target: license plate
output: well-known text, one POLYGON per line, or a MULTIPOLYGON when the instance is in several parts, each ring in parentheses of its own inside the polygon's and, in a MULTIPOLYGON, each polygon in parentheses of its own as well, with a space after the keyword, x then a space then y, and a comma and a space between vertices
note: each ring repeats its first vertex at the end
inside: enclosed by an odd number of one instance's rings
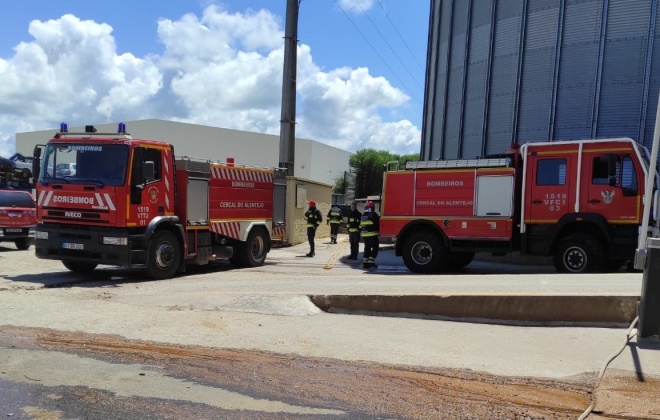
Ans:
POLYGON ((23 231, 23 229, 19 228, 5 228, 5 232, 8 233, 22 233, 23 231))
POLYGON ((77 250, 82 250, 84 249, 84 245, 83 244, 75 243, 64 243, 63 242, 62 247, 66 249, 77 250))

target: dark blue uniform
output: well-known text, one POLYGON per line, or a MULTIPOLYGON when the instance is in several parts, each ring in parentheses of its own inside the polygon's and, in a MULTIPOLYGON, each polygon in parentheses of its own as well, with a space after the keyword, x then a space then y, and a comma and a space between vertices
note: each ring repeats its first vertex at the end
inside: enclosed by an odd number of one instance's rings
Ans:
POLYGON ((315 206, 310 205, 309 209, 307 211, 304 216, 304 217, 307 222, 307 230, 308 240, 310 247, 310 252, 305 256, 312 257, 315 255, 315 245, 314 241, 315 235, 316 230, 322 221, 322 216, 319 210, 315 206))
POLYGON ((361 219, 360 226, 362 232, 362 236, 364 244, 363 263, 364 268, 376 268, 375 259, 377 257, 379 249, 379 215, 371 208, 369 207, 365 209, 361 219))

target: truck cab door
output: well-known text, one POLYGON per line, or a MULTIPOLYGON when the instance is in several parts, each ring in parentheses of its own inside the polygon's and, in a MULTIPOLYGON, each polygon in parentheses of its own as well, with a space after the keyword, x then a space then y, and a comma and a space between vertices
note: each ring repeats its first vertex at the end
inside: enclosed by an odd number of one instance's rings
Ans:
POLYGON ((584 208, 586 212, 599 214, 612 223, 636 223, 640 222, 641 194, 638 179, 638 171, 630 155, 608 154, 591 154, 585 163, 588 168, 585 179, 586 187, 585 195, 586 201, 584 208))
POLYGON ((529 158, 526 179, 526 194, 524 220, 529 224, 548 224, 557 222, 565 213, 570 212, 574 194, 569 177, 572 172, 574 163, 572 154, 566 155, 537 155, 533 153, 529 158))
POLYGON ((171 149, 167 148, 147 147, 138 147, 133 150, 128 210, 127 215, 127 226, 147 226, 155 217, 173 214, 174 203, 173 190, 173 180, 172 171, 173 167, 171 149))

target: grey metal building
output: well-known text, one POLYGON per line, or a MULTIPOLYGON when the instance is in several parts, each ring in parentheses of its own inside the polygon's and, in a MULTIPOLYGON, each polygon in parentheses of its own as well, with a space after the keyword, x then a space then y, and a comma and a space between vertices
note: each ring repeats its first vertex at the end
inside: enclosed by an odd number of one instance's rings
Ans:
POLYGON ((437 159, 470 158, 503 152, 514 142, 521 144, 527 142, 618 137, 631 137, 650 147, 652 141, 660 83, 660 37, 658 0, 431 0, 431 5, 421 157, 426 160, 437 159))

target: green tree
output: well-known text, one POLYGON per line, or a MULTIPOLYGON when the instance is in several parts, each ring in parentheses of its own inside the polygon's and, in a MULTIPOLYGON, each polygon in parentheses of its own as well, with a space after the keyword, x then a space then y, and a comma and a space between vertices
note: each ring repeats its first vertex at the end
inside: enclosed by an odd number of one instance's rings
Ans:
POLYGON ((377 195, 382 192, 382 188, 384 167, 388 162, 397 161, 403 165, 407 161, 419 160, 419 154, 400 155, 394 154, 384 150, 376 150, 371 148, 367 148, 356 151, 349 159, 349 164, 356 173, 355 182, 355 191, 356 197, 365 197, 369 195, 377 195))
POLYGON ((335 185, 333 189, 333 193, 340 194, 346 194, 346 191, 348 186, 348 182, 344 174, 336 179, 335 180, 335 185))

